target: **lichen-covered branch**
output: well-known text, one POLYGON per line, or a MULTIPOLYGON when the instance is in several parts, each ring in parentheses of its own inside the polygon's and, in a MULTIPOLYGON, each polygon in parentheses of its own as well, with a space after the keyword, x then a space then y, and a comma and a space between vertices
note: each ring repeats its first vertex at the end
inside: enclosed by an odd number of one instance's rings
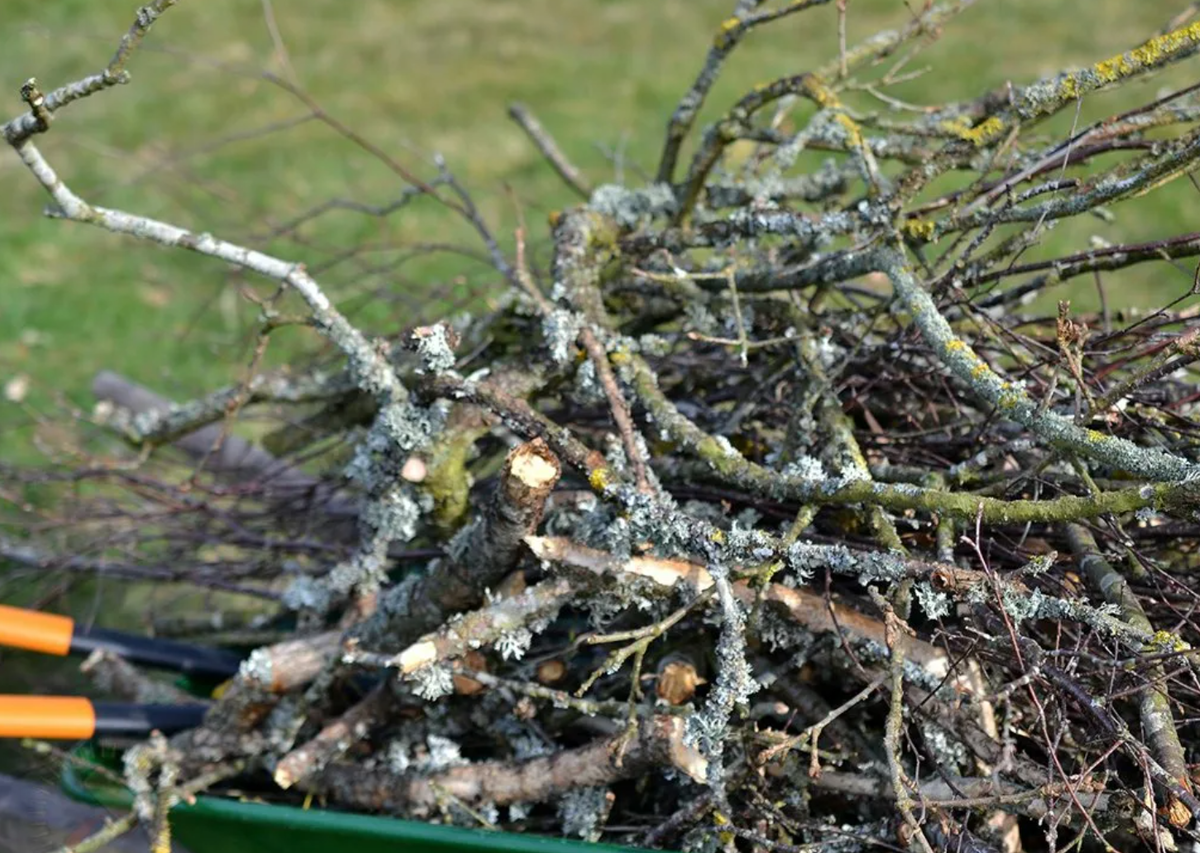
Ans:
POLYGON ((196 233, 171 224, 124 212, 90 205, 72 192, 29 139, 14 144, 17 155, 56 203, 52 215, 166 246, 195 252, 230 263, 287 285, 296 291, 309 306, 318 329, 347 355, 354 381, 362 388, 393 403, 400 403, 407 399, 407 392, 381 350, 339 312, 315 280, 308 275, 303 264, 289 262, 215 237, 207 233, 196 233))
POLYGON ((826 4, 830 0, 791 0, 778 9, 759 12, 751 12, 759 4, 739 2, 733 16, 721 21, 700 73, 677 105, 668 122, 666 137, 657 172, 657 182, 672 184, 679 151, 709 91, 716 80, 725 61, 747 32, 759 25, 814 6, 826 4))
POLYGON ((888 249, 880 252, 880 265, 895 287, 898 305, 905 309, 925 340, 955 377, 1002 414, 1026 426, 1046 442, 1072 450, 1086 457, 1102 461, 1117 470, 1158 481, 1180 481, 1196 477, 1200 472, 1200 466, 1190 460, 1162 450, 1138 446, 1127 440, 1077 426, 1071 419, 1040 407, 1018 381, 1005 381, 956 334, 938 310, 931 296, 918 282, 910 267, 896 250, 888 249))
POLYGON ((904 484, 879 483, 866 479, 810 479, 774 472, 747 459, 728 442, 708 434, 681 413, 659 388, 655 374, 639 356, 622 354, 619 363, 629 367, 632 385, 658 425, 669 431, 674 439, 706 461, 718 478, 755 492, 820 504, 874 503, 891 510, 922 509, 972 520, 981 514, 984 520, 1016 523, 1033 521, 1082 520, 1113 512, 1129 512, 1146 507, 1166 506, 1193 501, 1194 489, 1187 477, 1194 464, 1160 451, 1139 448, 1126 441, 1076 426, 1066 417, 1040 412, 1018 385, 1005 382, 972 353, 960 355, 963 345, 913 280, 914 301, 928 312, 923 318, 935 340, 947 335, 946 361, 957 374, 964 375, 990 399, 1003 400, 1014 418, 1023 413, 1054 441, 1065 434, 1091 445, 1106 445, 1095 453, 1134 465, 1142 461, 1165 479, 1183 482, 1104 492, 1098 495, 1060 497, 1033 501, 1000 499, 963 492, 952 492, 904 484))
MULTIPOLYGON (((1147 683, 1140 694, 1139 713, 1143 731, 1158 761, 1175 781, 1190 791, 1192 786, 1183 747, 1180 742, 1173 714, 1163 664, 1155 663, 1144 672, 1147 683)), ((1067 528, 1067 537, 1082 569, 1089 581, 1105 601, 1118 607, 1120 618, 1141 631, 1153 635, 1154 630, 1140 603, 1118 571, 1103 557, 1091 532, 1080 524, 1069 524, 1067 528)))
POLYGON ((222 419, 232 407, 264 402, 299 404, 324 401, 347 393, 357 387, 345 376, 291 376, 280 374, 256 374, 244 385, 228 386, 197 400, 180 405, 154 398, 151 394, 110 371, 103 371, 97 374, 93 382, 93 391, 97 397, 131 410, 134 416, 127 425, 126 432, 133 443, 158 445, 179 441, 222 419))
MULTIPOLYGON (((476 606, 486 593, 515 567, 526 537, 535 531, 543 515, 546 500, 561 474, 560 462, 544 441, 535 439, 518 446, 507 457, 500 482, 487 511, 474 525, 465 531, 447 559, 436 564, 427 575, 406 591, 406 605, 395 616, 394 624, 383 632, 413 638, 440 625, 448 617, 476 606)), ((367 632, 375 630, 372 626, 365 626, 367 632)))
POLYGON ((469 651, 497 644, 503 645, 502 655, 520 657, 532 636, 528 627, 534 623, 549 623, 561 608, 569 603, 578 591, 568 578, 556 578, 542 582, 514 595, 505 596, 481 608, 453 617, 436 631, 420 638, 395 655, 385 656, 350 649, 344 656, 346 661, 392 667, 404 675, 410 675, 425 667, 437 665, 464 655, 469 651))
POLYGON ((336 719, 325 725, 315 737, 293 749, 279 760, 272 774, 276 784, 285 789, 305 780, 339 757, 356 742, 365 736, 370 727, 379 723, 388 706, 390 685, 385 679, 369 691, 365 697, 336 719))
MULTIPOLYGON (((530 536, 527 541, 534 554, 541 559, 599 574, 623 574, 644 578, 667 589, 686 584, 697 592, 703 592, 713 587, 714 581, 708 569, 699 564, 675 559, 636 557, 621 559, 607 553, 575 544, 568 539, 530 536)), ((770 584, 762 591, 755 589, 748 581, 742 580, 731 584, 731 594, 749 608, 762 601, 809 631, 818 632, 844 632, 853 638, 883 646, 886 638, 883 623, 850 608, 826 601, 820 596, 779 584, 770 584)), ((939 679, 947 674, 948 666, 945 652, 929 644, 914 640, 908 649, 910 657, 939 679)))
POLYGON ((15 147, 37 133, 46 132, 49 128, 49 121, 55 112, 70 103, 115 85, 127 83, 131 77, 125 67, 130 57, 143 40, 152 26, 165 11, 175 4, 178 0, 155 0, 139 9, 134 23, 122 38, 114 55, 103 71, 93 74, 43 95, 37 91, 35 81, 31 80, 26 84, 27 100, 30 106, 30 111, 4 124, 2 134, 6 142, 15 147))
POLYGON ((316 781, 317 790, 344 806, 390 813, 427 815, 448 801, 472 806, 484 803, 499 805, 542 802, 581 788, 605 785, 660 769, 676 769, 696 778, 704 777, 704 759, 683 743, 683 724, 679 717, 663 716, 641 722, 633 739, 623 734, 523 762, 485 762, 456 767, 428 777, 396 776, 385 769, 371 772, 354 767, 331 766, 316 781))

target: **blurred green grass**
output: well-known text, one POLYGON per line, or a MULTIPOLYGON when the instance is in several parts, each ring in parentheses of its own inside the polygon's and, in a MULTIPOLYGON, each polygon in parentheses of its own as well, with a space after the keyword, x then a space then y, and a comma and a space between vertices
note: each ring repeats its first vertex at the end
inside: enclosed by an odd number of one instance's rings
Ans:
MULTIPOLYGON (((431 154, 442 153, 506 244, 517 220, 504 188, 509 185, 543 242, 545 214, 573 200, 506 115, 508 101, 525 101, 595 182, 654 170, 666 117, 695 74, 731 0, 596 0, 566 4, 540 0, 376 0, 351 4, 276 2, 274 12, 296 81, 336 117, 416 172, 432 177, 431 154), (601 148, 623 152, 618 165, 601 148)), ((394 330, 445 308, 447 294, 466 299, 499 283, 484 266, 456 256, 417 257, 395 268, 399 246, 420 241, 477 243, 463 225, 425 201, 380 220, 346 212, 332 213, 302 228, 304 244, 262 238, 273 226, 332 196, 379 204, 398 196, 403 184, 388 169, 321 124, 311 121, 268 136, 255 131, 306 114, 298 100, 259 77, 262 68, 285 74, 259 0, 184 1, 165 15, 132 63, 133 83, 70 106, 38 144, 67 181, 86 199, 258 245, 317 266, 341 247, 369 244, 375 249, 322 275, 331 293, 381 331, 394 330)), ((20 406, 0 399, 0 458, 26 457, 38 425, 62 403, 89 409, 91 375, 112 368, 180 400, 239 378, 249 359, 258 309, 238 293, 239 286, 267 296, 271 284, 240 279, 212 261, 40 217, 45 197, 11 152, 0 154, 0 381, 27 376, 30 390, 20 406)), ((1085 5, 1039 0, 979 0, 909 65, 933 70, 892 93, 920 105, 973 96, 1007 81, 1022 82, 1130 47, 1154 32, 1184 5, 1180 2, 1100 0, 1085 5)), ((73 0, 7 2, 0 23, 0 80, 15 115, 20 83, 34 75, 47 89, 101 68, 132 17, 132 8, 73 0)), ((708 99, 701 126, 755 82, 821 65, 836 54, 836 19, 832 4, 757 31, 739 48, 708 99)), ((1059 228, 1031 257, 1082 248, 1093 232, 1113 241, 1146 239, 1189 230, 1200 210, 1200 197, 1185 180, 1147 198, 1118 207, 1113 225, 1090 219, 1059 228)), ((1123 275, 1109 297, 1117 304, 1149 305, 1187 289, 1183 273, 1158 264, 1123 275)), ((1145 100, 1194 74, 1195 61, 1139 85, 1087 100, 1084 121, 1145 100)), ((906 21, 910 12, 897 0, 852 0, 850 42, 906 21)), ((295 328, 275 335, 268 354, 271 364, 320 345, 314 334, 295 328)), ((1070 290, 1083 308, 1096 305, 1090 282, 1070 290)), ((1065 133, 1073 117, 1067 114, 1046 125, 1046 133, 1065 133)))

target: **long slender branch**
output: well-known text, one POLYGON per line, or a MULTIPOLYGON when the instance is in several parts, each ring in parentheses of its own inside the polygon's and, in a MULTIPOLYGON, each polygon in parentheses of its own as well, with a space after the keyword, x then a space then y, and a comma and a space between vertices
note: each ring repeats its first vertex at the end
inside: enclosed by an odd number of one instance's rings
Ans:
MULTIPOLYGON (((672 183, 679 151, 707 95, 727 58, 748 31, 760 24, 815 6, 830 2, 830 0, 793 0, 778 9, 754 14, 745 14, 740 3, 734 15, 721 22, 700 73, 677 105, 668 122, 666 138, 657 173, 657 182, 672 183)), ((754 8, 752 3, 747 9, 754 8)))
MULTIPOLYGON (((605 552, 580 545, 562 537, 530 537, 526 540, 534 554, 541 559, 602 575, 611 574, 641 577, 667 589, 686 584, 700 593, 714 587, 713 578, 703 565, 678 559, 635 557, 621 559, 605 552)), ((743 579, 731 584, 732 594, 745 606, 752 607, 761 601, 778 610, 796 623, 813 632, 845 632, 853 638, 874 643, 881 649, 886 645, 885 626, 877 620, 849 607, 827 603, 823 596, 777 584, 769 584, 761 591, 743 579)), ((907 649, 910 658, 939 679, 950 671, 947 656, 941 649, 919 640, 912 640, 907 649)))
POLYGON ((316 281, 306 273, 303 264, 290 262, 216 238, 206 233, 197 233, 161 221, 88 204, 71 191, 32 143, 27 138, 14 146, 22 161, 47 191, 57 206, 51 215, 96 226, 115 233, 134 237, 168 247, 188 250, 236 265, 292 287, 309 305, 318 329, 348 357, 356 384, 392 402, 407 400, 407 392, 382 352, 338 311, 316 281))
POLYGON ((592 187, 580 171, 566 156, 550 134, 544 128, 526 105, 519 103, 512 103, 508 110, 510 116, 526 133, 567 185, 585 199, 591 197, 592 187))
POLYGON ((1068 448, 1084 456, 1104 462, 1119 470, 1158 481, 1183 481, 1200 475, 1200 465, 1166 451, 1138 446, 1127 440, 1077 426, 1071 419, 1040 407, 1019 383, 1004 380, 956 334, 938 310, 930 294, 920 285, 900 253, 892 248, 879 253, 880 266, 893 283, 897 297, 897 306, 905 309, 927 343, 946 367, 978 396, 1005 416, 1027 427, 1047 443, 1068 448))
MULTIPOLYGON (((1148 682, 1140 693, 1139 710, 1142 727, 1159 762, 1175 781, 1190 791, 1192 787, 1184 752, 1177 732, 1163 666, 1158 662, 1150 666, 1144 675, 1148 682)), ((1119 607, 1121 618, 1133 626, 1147 633, 1153 634, 1153 628, 1138 599, 1129 588, 1128 583, 1102 555, 1094 538, 1088 529, 1078 524, 1068 524, 1067 537, 1083 571, 1093 586, 1106 601, 1119 607)))
POLYGON ((701 780, 704 776, 704 758, 683 743, 683 722, 678 717, 662 716, 640 722, 632 740, 624 732, 586 745, 522 762, 491 761, 457 767, 429 776, 396 776, 386 770, 367 771, 357 767, 331 766, 315 780, 315 787, 341 804, 391 813, 426 815, 449 797, 467 806, 488 802, 498 805, 541 802, 577 789, 609 784, 624 779, 635 778, 657 768, 673 767, 701 780))
MULTIPOLYGON (((995 805, 1000 808, 1026 814, 1036 819, 1042 819, 1070 807, 1060 784, 1049 784, 1039 788, 1023 788, 1011 785, 998 785, 990 778, 952 778, 947 780, 934 778, 921 783, 918 793, 921 804, 933 807, 951 807, 960 803, 969 806, 995 805)), ((872 797, 891 800, 895 792, 886 780, 858 774, 836 771, 826 771, 813 781, 813 785, 823 789, 855 796, 872 797)), ((1085 805, 1094 812, 1102 813, 1115 808, 1129 808, 1132 799, 1116 793, 1100 792, 1080 794, 1085 805)))
POLYGON ((135 21, 121 41, 114 55, 104 70, 57 89, 44 96, 31 96, 37 84, 31 79, 26 85, 31 95, 30 111, 2 125, 2 134, 6 142, 15 147, 33 135, 49 130, 49 120, 55 112, 70 103, 115 85, 127 83, 131 77, 125 67, 131 55, 141 43, 159 16, 178 1, 176 0, 155 0, 139 9, 135 21))
POLYGON ((679 411, 658 386, 657 376, 640 356, 622 351, 616 354, 616 361, 632 373, 631 384, 657 424, 669 432, 672 438, 709 465, 715 477, 753 492, 817 504, 874 503, 893 511, 919 509, 971 520, 980 515, 988 522, 1023 522, 1079 520, 1106 514, 1128 512, 1147 506, 1164 507, 1194 502, 1198 488, 1186 477, 1196 467, 1186 460, 1160 451, 1140 448, 1124 440, 1078 427, 1068 419, 1052 413, 1039 413, 1029 397, 1016 384, 1004 382, 979 359, 952 332, 928 296, 908 273, 906 292, 923 313, 909 312, 934 335, 953 341, 943 348, 956 375, 963 376, 975 387, 982 387, 986 400, 1000 402, 1002 411, 1018 420, 1019 414, 1057 440, 1057 430, 1074 437, 1094 452, 1107 451, 1107 457, 1130 463, 1121 468, 1146 473, 1137 463, 1148 459, 1148 470, 1163 474, 1163 479, 1182 482, 1105 492, 1094 495, 1035 500, 1005 500, 973 494, 867 480, 811 480, 785 476, 747 459, 729 443, 707 433, 679 411))

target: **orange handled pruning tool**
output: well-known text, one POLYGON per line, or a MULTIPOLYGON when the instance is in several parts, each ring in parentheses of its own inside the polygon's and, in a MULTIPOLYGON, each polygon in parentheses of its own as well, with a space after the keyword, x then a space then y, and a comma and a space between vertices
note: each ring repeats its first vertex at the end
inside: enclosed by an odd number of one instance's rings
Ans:
MULTIPOLYGON (((88 653, 102 648, 134 663, 180 671, 188 675, 227 678, 237 672, 242 658, 230 652, 98 628, 84 628, 68 617, 0 604, 0 646, 62 656, 73 653, 88 653)), ((207 705, 160 705, 95 702, 82 697, 0 695, 0 738, 25 737, 48 739, 87 739, 97 735, 144 735, 155 729, 168 733, 198 726, 207 705)))
POLYGON ((96 702, 83 697, 0 695, 0 738, 35 738, 49 740, 86 740, 98 735, 144 736, 154 730, 168 734, 196 727, 201 723, 208 706, 200 704, 184 705, 163 705, 96 702))
POLYGON ((81 627, 69 617, 8 606, 0 604, 0 645, 61 656, 73 653, 86 654, 98 649, 106 650, 135 663, 174 670, 190 675, 226 678, 237 673, 242 657, 230 652, 98 628, 81 627))

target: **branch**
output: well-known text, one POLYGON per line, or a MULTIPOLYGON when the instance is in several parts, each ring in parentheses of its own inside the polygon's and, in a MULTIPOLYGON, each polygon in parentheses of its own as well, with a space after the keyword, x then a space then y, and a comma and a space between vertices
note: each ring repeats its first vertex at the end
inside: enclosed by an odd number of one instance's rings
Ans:
MULTIPOLYGON (((998 785, 990 778, 930 779, 921 783, 915 792, 920 799, 918 804, 928 808, 949 808, 957 806, 991 806, 1027 815, 1037 820, 1052 818, 1071 820, 1072 804, 1061 783, 1053 783, 1033 789, 1010 785, 998 785)), ((815 787, 831 792, 889 800, 894 799, 895 793, 889 781, 875 777, 839 771, 825 771, 809 783, 815 787)), ((1127 811, 1137 806, 1131 794, 1120 792, 1106 793, 1101 790, 1080 791, 1079 797, 1089 810, 1100 813, 1115 810, 1127 811)))
POLYGON ((22 89, 31 110, 2 126, 2 135, 9 144, 16 147, 33 135, 48 131, 52 115, 67 104, 115 85, 127 83, 130 78, 125 66, 156 20, 166 9, 174 5, 178 0, 154 0, 149 5, 139 8, 134 24, 121 40, 116 52, 104 70, 62 87, 44 96, 38 91, 34 80, 29 80, 22 89))
POLYGON ((379 347, 373 344, 336 309, 316 281, 305 272, 303 264, 293 263, 201 233, 195 233, 170 224, 120 211, 87 204, 67 187, 33 144, 27 139, 14 144, 19 157, 58 206, 50 215, 97 226, 114 233, 127 235, 168 247, 192 251, 230 263, 287 285, 294 289, 310 307, 318 330, 348 356, 352 376, 356 385, 391 403, 407 401, 407 392, 379 347))
POLYGON ((465 538, 452 556, 435 564, 427 576, 406 592, 408 604, 403 617, 386 632, 402 638, 414 638, 440 625, 450 616, 478 605, 487 589, 494 587, 514 569, 522 551, 524 538, 534 532, 541 521, 546 500, 561 475, 560 462, 544 441, 536 439, 518 446, 507 457, 498 488, 485 514, 466 534, 465 538))
POLYGON ((187 704, 197 702, 196 697, 166 682, 153 680, 147 677, 134 666, 113 652, 98 648, 90 654, 80 666, 80 671, 87 674, 100 692, 127 702, 147 704, 187 704))
POLYGON ((605 309, 599 286, 603 269, 613 257, 615 235, 612 223, 591 211, 583 210, 564 215, 555 230, 555 249, 553 272, 570 302, 587 320, 578 335, 595 368, 608 401, 639 490, 649 493, 653 490, 648 481, 643 449, 644 443, 633 424, 628 404, 617 384, 607 350, 600 339, 600 333, 611 331, 612 324, 605 309))
MULTIPOLYGON (((113 418, 136 443, 156 444, 170 441, 179 449, 195 459, 207 458, 206 468, 214 473, 242 479, 265 479, 273 487, 295 492, 314 492, 320 489, 320 481, 239 436, 224 433, 222 425, 213 422, 224 416, 226 406, 236 395, 236 388, 224 389, 202 400, 181 406, 114 372, 101 370, 94 378, 92 388, 94 396, 99 400, 111 403, 131 416, 113 418)), ((275 383, 271 378, 255 377, 262 380, 251 388, 251 399, 277 399, 280 387, 268 390, 275 383)), ((292 386, 285 379, 280 383, 300 393, 297 403, 309 397, 309 391, 292 386)))
POLYGON ((343 656, 344 662, 396 668, 402 675, 409 675, 425 667, 463 656, 472 650, 495 644, 506 635, 527 630, 527 626, 536 621, 553 619, 561 608, 569 603, 580 590, 567 578, 556 578, 539 583, 515 595, 506 596, 482 608, 461 615, 448 621, 436 631, 426 634, 397 654, 389 656, 349 649, 343 656))
POLYGON ((284 755, 276 765, 273 774, 274 781, 285 790, 311 777, 343 754, 353 745, 364 738, 373 726, 381 722, 391 697, 389 679, 384 679, 367 693, 365 697, 336 719, 324 726, 315 737, 284 755))
POLYGON ((1071 420, 1052 413, 1039 413, 1027 394, 1012 383, 1003 382, 955 336, 928 296, 909 276, 911 298, 928 313, 920 315, 919 328, 931 327, 930 334, 946 336, 950 342, 944 348, 953 372, 1005 402, 1005 413, 1015 418, 1023 412, 1051 437, 1059 427, 1066 434, 1077 436, 1097 455, 1103 451, 1114 458, 1146 459, 1154 471, 1177 472, 1180 482, 1091 494, 1034 500, 1005 500, 964 492, 954 492, 911 485, 882 483, 866 479, 805 479, 789 477, 747 459, 727 441, 709 434, 680 412, 659 387, 657 376, 640 356, 620 349, 613 360, 630 373, 632 386, 657 425, 669 432, 673 439, 708 464, 713 476, 757 494, 766 494, 818 505, 875 504, 893 511, 918 509, 970 520, 1009 523, 1080 520, 1110 513, 1130 512, 1145 507, 1166 508, 1195 502, 1198 488, 1187 477, 1188 472, 1200 470, 1199 466, 1166 452, 1140 448, 1127 441, 1075 426, 1071 420))
POLYGON ((500 806, 516 803, 540 803, 577 789, 607 785, 661 768, 674 768, 697 780, 704 779, 705 763, 701 756, 683 743, 683 721, 677 717, 661 716, 639 723, 635 737, 630 739, 625 732, 579 747, 522 762, 491 761, 457 767, 426 777, 396 776, 385 769, 365 770, 360 767, 331 766, 313 782, 313 788, 341 805, 394 814, 428 815, 448 799, 470 806, 488 802, 500 806))
POLYGON ((739 3, 734 15, 721 22, 702 68, 695 80, 679 102, 670 118, 656 179, 660 183, 672 183, 679 151, 708 93, 715 81, 726 59, 738 45, 745 34, 758 25, 814 6, 827 4, 830 0, 792 0, 779 9, 751 14, 747 12, 757 4, 739 3))
MULTIPOLYGON (((627 575, 645 578, 666 589, 685 584, 702 593, 714 586, 713 577, 703 565, 682 560, 650 557, 619 558, 605 552, 579 545, 563 537, 547 537, 529 536, 526 540, 535 557, 599 575, 627 575)), ((760 591, 744 579, 731 584, 733 594, 744 606, 753 607, 760 600, 777 608, 807 630, 817 633, 844 631, 852 638, 877 644, 886 648, 886 631, 881 622, 850 608, 827 602, 822 596, 777 584, 769 584, 760 591)), ((906 649, 909 657, 937 678, 945 677, 949 671, 949 661, 943 650, 914 638, 906 649)))
POLYGON ((543 155, 567 185, 586 200, 591 196, 593 188, 577 167, 572 164, 553 139, 527 107, 520 103, 511 103, 508 110, 509 116, 523 129, 543 155))
POLYGON ((1070 419, 1048 410, 1043 411, 1019 383, 1004 380, 957 335, 939 312, 932 298, 918 282, 898 250, 880 250, 880 268, 891 279, 897 295, 897 305, 906 310, 928 346, 934 350, 942 363, 978 396, 1001 413, 1028 428, 1050 445, 1068 448, 1084 456, 1101 461, 1119 470, 1158 481, 1186 481, 1200 476, 1200 465, 1166 451, 1141 447, 1123 439, 1078 426, 1070 419))
MULTIPOLYGON (((1176 782, 1188 791, 1192 790, 1191 778, 1173 714, 1162 662, 1155 662, 1148 667, 1144 675, 1147 683, 1140 692, 1138 707, 1142 727, 1157 760, 1176 782)), ((1071 523, 1067 528, 1067 536, 1081 568, 1092 585, 1105 601, 1120 607, 1120 618, 1141 631, 1153 635, 1153 626, 1147 617, 1140 602, 1125 580, 1101 554, 1091 532, 1081 525, 1071 523)))

